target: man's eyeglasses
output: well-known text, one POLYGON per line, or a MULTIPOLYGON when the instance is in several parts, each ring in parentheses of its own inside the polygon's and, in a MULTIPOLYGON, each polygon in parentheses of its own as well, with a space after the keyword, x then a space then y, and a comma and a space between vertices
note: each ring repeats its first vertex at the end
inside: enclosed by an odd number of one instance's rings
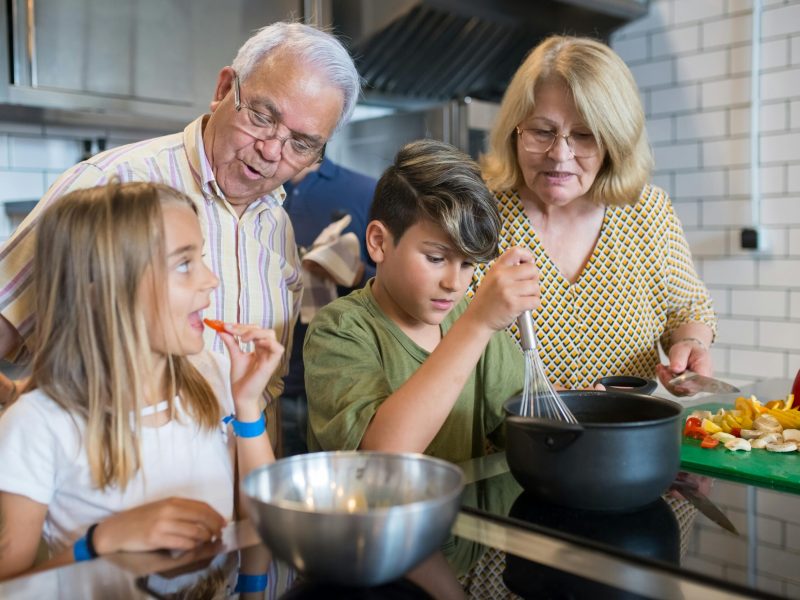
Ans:
POLYGON ((533 128, 522 128, 518 126, 516 131, 524 149, 528 152, 542 154, 549 152, 554 146, 559 137, 564 138, 573 156, 577 158, 588 158, 598 154, 599 146, 594 135, 590 133, 572 133, 568 135, 560 134, 552 130, 533 128))
POLYGON ((276 139, 281 142, 282 152, 287 162, 299 165, 308 165, 316 159, 321 162, 324 157, 325 145, 307 138, 290 130, 290 135, 286 137, 281 137, 277 135, 278 128, 281 123, 279 119, 269 111, 259 111, 254 109, 242 102, 239 77, 234 75, 234 106, 236 111, 241 113, 243 108, 247 119, 243 126, 246 132, 254 138, 265 141, 276 139))

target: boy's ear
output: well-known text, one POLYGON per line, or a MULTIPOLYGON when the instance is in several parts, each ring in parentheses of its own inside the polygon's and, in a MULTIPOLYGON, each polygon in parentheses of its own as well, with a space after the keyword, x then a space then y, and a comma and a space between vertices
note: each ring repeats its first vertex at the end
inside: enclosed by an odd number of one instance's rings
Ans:
POLYGON ((372 260, 376 265, 382 263, 385 257, 385 251, 387 244, 391 243, 392 239, 391 234, 383 223, 377 220, 373 220, 367 226, 365 239, 368 252, 372 260))

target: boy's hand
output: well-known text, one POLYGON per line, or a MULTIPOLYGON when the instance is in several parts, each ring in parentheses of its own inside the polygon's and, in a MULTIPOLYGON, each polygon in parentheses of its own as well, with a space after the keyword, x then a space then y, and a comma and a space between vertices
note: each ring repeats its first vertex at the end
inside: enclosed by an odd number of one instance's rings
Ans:
POLYGON ((285 348, 278 342, 274 331, 255 326, 225 323, 225 332, 218 332, 229 352, 231 363, 231 387, 238 418, 246 420, 248 416, 257 417, 260 412, 260 399, 263 391, 278 365, 285 348), (239 346, 239 342, 254 342, 254 351, 247 353, 242 351, 239 346), (241 409, 248 410, 249 415, 240 414, 241 409))
POLYGON ((518 246, 509 249, 497 259, 482 281, 468 309, 475 319, 496 331, 502 330, 510 324, 525 310, 534 310, 540 306, 539 272, 534 261, 534 256, 528 249, 518 246))

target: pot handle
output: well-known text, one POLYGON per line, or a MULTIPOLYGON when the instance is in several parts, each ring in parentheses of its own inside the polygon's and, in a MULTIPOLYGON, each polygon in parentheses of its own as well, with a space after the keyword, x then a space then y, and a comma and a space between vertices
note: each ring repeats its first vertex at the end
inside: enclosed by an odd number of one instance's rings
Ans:
POLYGON ((606 388, 615 388, 621 391, 627 391, 645 394, 650 394, 657 388, 657 383, 653 380, 632 376, 607 376, 599 379, 595 382, 601 384, 606 388))
POLYGON ((516 416, 507 416, 507 424, 523 432, 536 443, 542 444, 550 450, 561 450, 569 446, 582 435, 584 429, 581 425, 562 421, 516 416))

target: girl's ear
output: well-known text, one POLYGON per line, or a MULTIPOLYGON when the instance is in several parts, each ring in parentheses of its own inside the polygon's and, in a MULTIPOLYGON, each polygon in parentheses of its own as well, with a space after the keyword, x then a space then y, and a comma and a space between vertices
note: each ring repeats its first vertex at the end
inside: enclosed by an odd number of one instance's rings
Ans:
POLYGON ((210 104, 210 109, 212 113, 214 112, 222 101, 232 90, 235 72, 229 65, 220 70, 216 87, 212 101, 210 104))
POLYGON ((382 263, 385 258, 387 245, 392 243, 392 238, 391 234, 383 223, 377 220, 373 220, 367 226, 365 239, 368 252, 372 260, 376 265, 382 263))

